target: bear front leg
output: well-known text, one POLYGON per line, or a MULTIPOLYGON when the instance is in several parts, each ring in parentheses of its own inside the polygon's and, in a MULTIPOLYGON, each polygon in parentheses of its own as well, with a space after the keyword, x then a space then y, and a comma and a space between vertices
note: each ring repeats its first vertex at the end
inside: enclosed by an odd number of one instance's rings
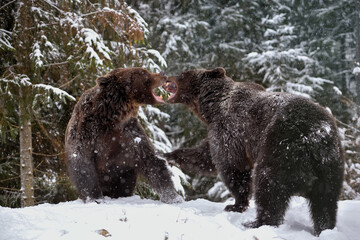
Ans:
POLYGON ((139 169, 141 173, 153 189, 158 193, 160 197, 160 201, 167 203, 181 203, 184 201, 182 197, 177 194, 174 187, 173 182, 171 178, 171 174, 166 164, 165 160, 160 159, 154 156, 149 157, 141 164, 139 169))
POLYGON ((247 156, 245 148, 234 135, 233 126, 224 124, 226 125, 213 125, 208 134, 210 140, 210 149, 213 163, 214 163, 222 181, 231 193, 235 199, 235 204, 226 206, 225 210, 228 211, 244 212, 249 206, 249 200, 251 193, 252 177, 251 179, 252 168, 250 159, 247 156))
POLYGON ((209 176, 216 176, 217 174, 216 168, 212 161, 209 145, 208 139, 204 139, 198 146, 189 148, 183 148, 175 150, 172 152, 162 154, 167 160, 171 164, 177 165, 183 170, 188 173, 193 174, 197 174, 209 176))
POLYGON ((137 155, 135 162, 136 171, 143 176, 150 185, 160 196, 160 200, 165 203, 179 203, 183 202, 183 198, 176 193, 171 177, 171 173, 167 167, 166 161, 159 158, 155 156, 155 152, 153 146, 147 137, 144 130, 136 118, 131 118, 127 125, 126 125, 128 137, 134 139, 136 155, 137 155))
POLYGON ((220 176, 226 186, 234 197, 235 199, 235 205, 228 205, 225 207, 225 211, 244 212, 248 208, 249 204, 249 199, 251 192, 251 170, 247 171, 240 171, 229 166, 225 167, 223 166, 220 171, 220 176))

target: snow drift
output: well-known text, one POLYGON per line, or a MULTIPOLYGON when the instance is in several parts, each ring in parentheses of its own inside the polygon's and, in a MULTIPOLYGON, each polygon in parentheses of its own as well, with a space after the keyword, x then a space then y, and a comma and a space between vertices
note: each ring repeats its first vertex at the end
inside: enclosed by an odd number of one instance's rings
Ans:
POLYGON ((11 240, 40 239, 48 240, 63 239, 85 239, 89 240, 98 239, 144 239, 151 240, 192 239, 197 240, 202 239, 211 240, 226 239, 249 240, 284 239, 293 240, 356 240, 360 235, 360 201, 339 201, 338 219, 336 229, 323 231, 318 238, 313 235, 313 228, 306 200, 300 197, 294 197, 286 214, 284 223, 278 227, 263 226, 256 229, 247 229, 241 224, 255 219, 255 208, 253 200, 249 208, 245 213, 226 212, 222 210, 228 203, 216 203, 201 199, 186 202, 179 205, 168 205, 157 201, 141 199, 137 196, 127 198, 111 199, 107 198, 99 204, 93 202, 85 204, 80 200, 62 203, 56 205, 46 204, 20 209, 13 209, 0 207, 0 240, 11 240))

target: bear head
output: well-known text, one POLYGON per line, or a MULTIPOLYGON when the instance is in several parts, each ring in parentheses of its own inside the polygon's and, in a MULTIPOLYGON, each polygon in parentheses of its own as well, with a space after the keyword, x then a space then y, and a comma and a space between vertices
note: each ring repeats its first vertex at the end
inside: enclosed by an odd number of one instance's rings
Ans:
POLYGON ((191 104, 196 101, 200 93, 200 89, 203 83, 206 83, 207 80, 221 78, 226 78, 226 73, 224 68, 216 68, 211 70, 201 69, 195 69, 183 72, 178 76, 172 76, 167 78, 166 83, 162 86, 166 91, 171 93, 168 99, 168 103, 181 103, 187 105, 191 104))
POLYGON ((154 93, 154 89, 160 86, 165 82, 166 78, 163 73, 153 73, 143 68, 135 67, 131 68, 122 68, 116 69, 112 71, 104 76, 98 78, 97 83, 101 91, 105 93, 114 100, 113 103, 121 103, 121 99, 126 99, 139 105, 148 104, 160 104, 164 103, 163 99, 159 96, 154 93))
POLYGON ((198 102, 201 88, 204 88, 207 82, 214 80, 222 79, 226 79, 226 73, 224 68, 219 67, 211 70, 201 69, 195 69, 183 72, 178 76, 171 76, 167 78, 166 82, 163 86, 164 89, 171 94, 168 99, 167 102, 172 104, 177 103, 185 104, 192 111, 202 120, 204 119, 200 115, 198 102))

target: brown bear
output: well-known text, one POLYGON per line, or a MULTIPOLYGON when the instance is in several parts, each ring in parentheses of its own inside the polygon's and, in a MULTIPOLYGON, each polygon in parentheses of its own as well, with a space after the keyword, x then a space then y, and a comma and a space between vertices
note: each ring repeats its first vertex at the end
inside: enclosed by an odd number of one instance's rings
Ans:
POLYGON ((85 201, 87 198, 96 199, 106 196, 114 198, 131 196, 134 192, 138 175, 142 175, 147 181, 158 193, 162 202, 169 203, 178 203, 184 201, 175 191, 169 170, 165 161, 158 158, 155 154, 154 149, 137 118, 138 106, 145 104, 154 104, 163 103, 162 99, 154 94, 153 89, 161 85, 164 80, 163 75, 152 73, 142 68, 125 68, 114 70, 104 76, 98 78, 96 86, 84 92, 75 107, 66 130, 65 147, 69 175, 77 190, 80 198, 85 201))
MULTIPOLYGON (((252 227, 258 227, 262 225, 270 225, 277 226, 282 223, 291 195, 301 195, 307 198, 314 225, 315 234, 319 235, 322 230, 334 228, 336 223, 337 203, 342 187, 344 167, 344 159, 342 147, 335 122, 330 113, 320 106, 305 98, 295 95, 277 92, 266 92, 262 86, 253 83, 237 82, 226 76, 224 68, 217 68, 212 70, 197 69, 184 72, 176 77, 169 77, 169 82, 163 87, 174 90, 167 102, 186 104, 208 127, 208 139, 211 158, 222 180, 235 198, 235 204, 227 206, 225 210, 243 212, 248 208, 252 185, 257 209, 257 216, 255 221, 246 225, 252 227)), ((170 153, 168 156, 176 157, 170 153)))
POLYGON ((206 137, 199 145, 195 147, 183 148, 175 150, 172 152, 163 153, 163 157, 167 159, 170 165, 175 165, 181 168, 184 172, 195 175, 210 176, 217 176, 217 172, 216 167, 212 161, 210 150, 209 141, 206 137))

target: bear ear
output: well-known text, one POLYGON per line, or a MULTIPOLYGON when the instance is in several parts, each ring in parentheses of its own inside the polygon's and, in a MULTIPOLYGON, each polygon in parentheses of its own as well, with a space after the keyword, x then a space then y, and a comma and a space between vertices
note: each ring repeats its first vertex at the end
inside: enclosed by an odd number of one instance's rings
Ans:
POLYGON ((110 75, 104 75, 106 76, 102 76, 98 78, 97 77, 97 81, 96 79, 98 85, 101 87, 105 87, 106 86, 113 80, 114 76, 110 75))
POLYGON ((212 70, 209 71, 207 75, 208 75, 208 77, 214 78, 218 78, 225 77, 226 72, 224 68, 220 67, 219 67, 217 68, 216 68, 212 70))

